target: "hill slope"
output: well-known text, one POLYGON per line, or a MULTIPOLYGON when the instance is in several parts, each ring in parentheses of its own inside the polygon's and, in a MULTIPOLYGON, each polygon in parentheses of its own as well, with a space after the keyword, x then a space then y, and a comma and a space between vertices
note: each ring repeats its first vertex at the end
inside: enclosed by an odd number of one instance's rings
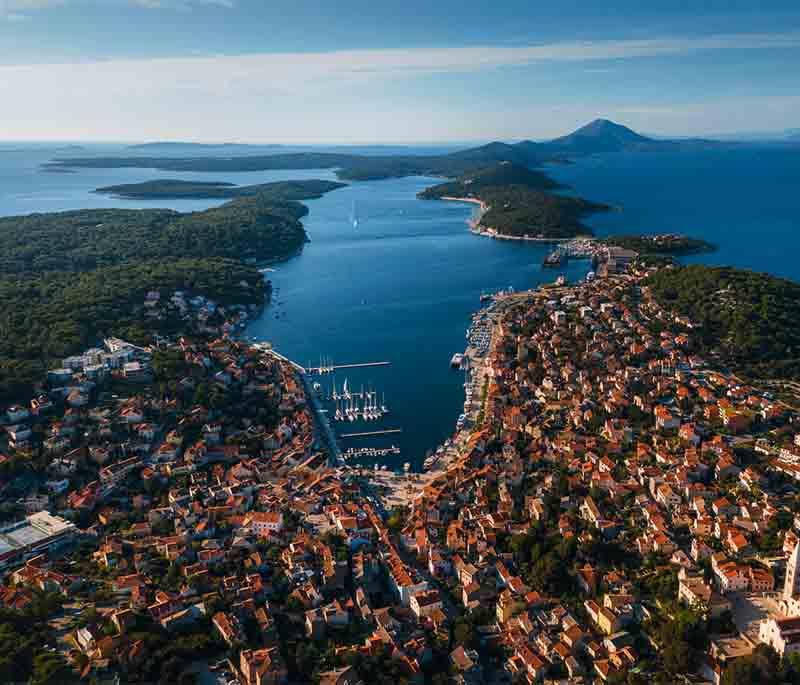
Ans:
POLYGON ((659 270, 649 281, 652 294, 660 304, 690 318, 699 327, 694 329, 693 337, 699 335, 703 353, 717 355, 737 372, 759 378, 800 378, 800 329, 796 326, 800 312, 800 284, 766 274, 731 268, 691 265, 686 267, 659 270))

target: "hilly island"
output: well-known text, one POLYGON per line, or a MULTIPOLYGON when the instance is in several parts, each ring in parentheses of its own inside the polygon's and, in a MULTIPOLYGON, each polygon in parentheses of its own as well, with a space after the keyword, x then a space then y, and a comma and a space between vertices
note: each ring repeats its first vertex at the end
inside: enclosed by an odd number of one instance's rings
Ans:
MULTIPOLYGON (((592 233, 579 219, 593 212, 607 210, 606 206, 557 193, 558 185, 544 173, 531 169, 548 162, 562 162, 572 157, 617 151, 657 150, 717 145, 711 141, 691 140, 668 141, 649 138, 608 120, 598 119, 566 136, 542 143, 527 140, 512 144, 496 142, 443 155, 407 155, 377 156, 330 152, 304 152, 216 157, 91 157, 58 159, 47 165, 47 169, 102 168, 153 168, 166 171, 220 173, 283 170, 335 169, 339 178, 352 181, 375 180, 416 175, 445 177, 454 181, 431 188, 419 195, 426 199, 458 196, 483 201, 485 211, 480 220, 480 228, 500 237, 518 238, 527 235, 540 239, 563 239, 592 233)), ((279 183, 260 186, 239 187, 216 182, 201 183, 171 180, 155 180, 150 182, 97 188, 97 192, 130 198, 177 198, 241 197, 263 192, 285 199, 306 199, 310 197, 295 181, 290 192, 279 183)))

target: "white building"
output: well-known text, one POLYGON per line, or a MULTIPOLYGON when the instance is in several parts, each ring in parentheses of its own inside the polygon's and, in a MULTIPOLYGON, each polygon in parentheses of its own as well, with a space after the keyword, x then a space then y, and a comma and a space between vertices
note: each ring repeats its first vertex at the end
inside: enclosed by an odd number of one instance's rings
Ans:
POLYGON ((796 544, 789 558, 787 565, 783 595, 783 598, 787 600, 800 595, 800 544, 796 544))
POLYGON ((800 617, 772 617, 761 622, 759 632, 759 641, 774 648, 781 657, 787 656, 796 653, 800 653, 800 617))
POLYGON ((77 529, 75 525, 65 519, 52 515, 45 511, 41 511, 27 517, 23 520, 0 529, 0 568, 22 561, 44 551, 58 546, 70 540, 76 533, 77 529))

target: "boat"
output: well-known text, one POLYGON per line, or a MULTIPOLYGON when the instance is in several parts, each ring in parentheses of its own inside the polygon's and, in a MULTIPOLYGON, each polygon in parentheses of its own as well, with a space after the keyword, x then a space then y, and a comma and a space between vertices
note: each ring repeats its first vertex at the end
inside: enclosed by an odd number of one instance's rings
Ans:
POLYGON ((566 285, 567 281, 566 277, 562 274, 558 276, 558 277, 555 281, 555 285, 559 287, 566 285))
POLYGON ((359 224, 359 219, 357 213, 356 204, 355 199, 352 204, 351 213, 351 221, 353 228, 358 228, 359 224))
POLYGON ((484 302, 489 301, 494 297, 490 294, 482 292, 480 296, 480 302, 484 302))
POLYGON ((566 260, 566 255, 559 250, 555 250, 544 258, 542 265, 545 267, 558 267, 562 265, 566 260))

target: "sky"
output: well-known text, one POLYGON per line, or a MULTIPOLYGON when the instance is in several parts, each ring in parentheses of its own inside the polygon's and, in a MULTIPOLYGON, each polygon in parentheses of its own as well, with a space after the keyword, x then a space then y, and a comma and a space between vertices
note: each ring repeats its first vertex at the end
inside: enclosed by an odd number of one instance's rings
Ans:
POLYGON ((0 0, 0 140, 253 142, 258 143, 404 143, 539 139, 561 135, 597 117, 609 118, 651 135, 678 136, 800 129, 800 1, 790 0, 417 0, 0 0))

